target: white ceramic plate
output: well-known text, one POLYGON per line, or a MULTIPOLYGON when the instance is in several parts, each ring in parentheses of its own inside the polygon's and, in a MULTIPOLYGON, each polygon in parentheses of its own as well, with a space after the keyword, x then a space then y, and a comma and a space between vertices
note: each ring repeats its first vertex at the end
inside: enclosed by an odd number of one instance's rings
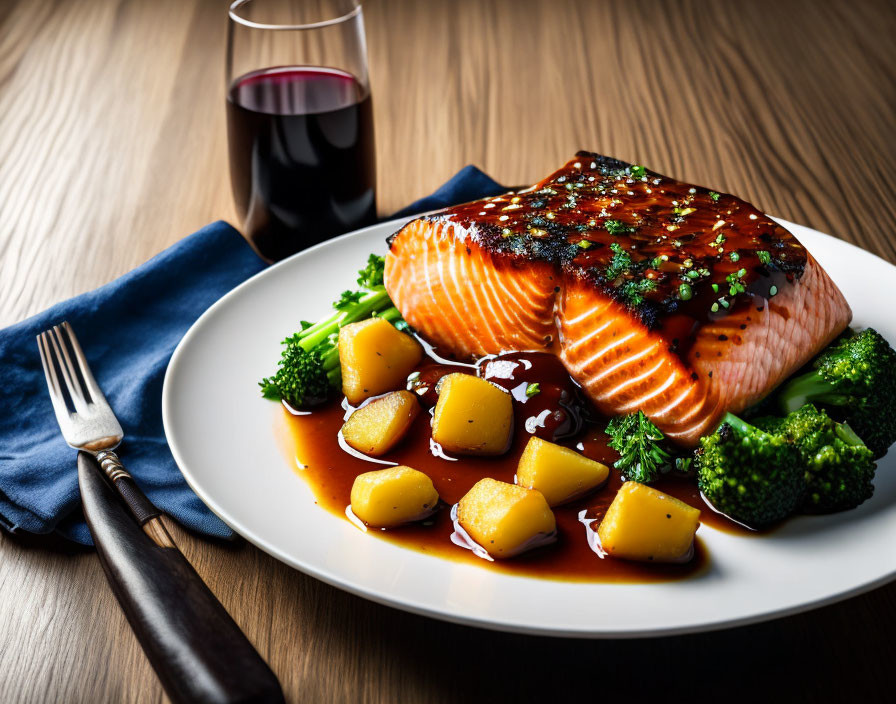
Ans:
MULTIPOLYGON (((426 555, 363 534, 348 521, 314 505, 312 491, 285 459, 272 434, 279 407, 260 397, 257 381, 271 372, 280 353, 280 341, 295 330, 299 320, 320 318, 341 291, 354 285, 355 273, 370 252, 386 252, 385 238, 404 222, 396 221, 371 227, 311 248, 260 273, 219 300, 192 327, 174 353, 166 375, 163 396, 164 425, 172 452, 189 485, 216 514, 246 539, 282 561, 328 583, 377 602, 445 620, 510 631, 580 637, 628 637, 683 633, 748 623, 809 609, 873 588, 896 576, 896 462, 892 453, 878 467, 875 496, 856 510, 830 516, 795 518, 767 537, 740 538, 702 526, 699 532, 710 554, 710 568, 696 577, 677 582, 650 584, 582 584, 513 576, 426 555)), ((893 286, 896 282, 896 267, 858 248, 805 227, 783 222, 808 248, 839 285, 853 308, 855 326, 873 326, 891 341, 896 341, 893 286)))

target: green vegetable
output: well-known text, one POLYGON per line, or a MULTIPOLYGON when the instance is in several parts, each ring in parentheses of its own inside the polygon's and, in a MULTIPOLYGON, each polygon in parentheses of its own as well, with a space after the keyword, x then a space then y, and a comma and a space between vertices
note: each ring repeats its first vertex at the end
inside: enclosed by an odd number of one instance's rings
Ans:
POLYGON ((622 246, 617 242, 612 242, 609 247, 613 253, 610 263, 605 272, 605 277, 607 281, 613 281, 622 274, 628 271, 632 264, 631 256, 623 250, 622 246))
POLYGON ((623 222, 611 219, 605 221, 604 226, 607 231, 614 236, 618 235, 631 234, 635 229, 623 223, 623 222))
POLYGON ((644 300, 644 294, 653 291, 658 287, 654 280, 645 278, 635 280, 625 281, 618 289, 622 300, 632 306, 639 306, 644 300))
POLYGON ((761 528, 781 520, 794 512, 802 503, 806 487, 800 452, 794 443, 783 434, 766 432, 729 413, 715 432, 700 439, 700 446, 695 454, 698 486, 705 499, 717 510, 750 527, 761 528))
POLYGON ((726 276, 726 280, 729 285, 729 295, 734 296, 739 293, 743 293, 746 289, 746 285, 743 278, 746 274, 746 270, 742 268, 737 271, 726 276))
POLYGON ((620 459, 613 464, 627 480, 648 484, 659 478, 661 474, 669 471, 673 463, 673 458, 663 445, 665 436, 640 410, 633 414, 614 417, 607 425, 606 432, 610 437, 609 446, 620 454, 620 459))
POLYGON ((812 370, 791 380, 782 386, 776 394, 775 403, 785 413, 800 409, 807 403, 814 403, 834 413, 837 419, 848 424, 873 452, 875 459, 883 456, 896 439, 896 352, 879 333, 869 328, 857 334, 845 337, 825 349, 812 363, 812 370))
POLYGON ((846 510, 856 507, 872 496, 874 488, 872 483, 876 467, 872 452, 852 430, 848 425, 838 423, 810 403, 782 418, 761 418, 754 421, 755 425, 773 433, 784 435, 792 441, 801 453, 807 492, 799 509, 807 513, 823 513, 846 510))
POLYGON ((264 397, 273 400, 285 400, 294 406, 311 405, 323 402, 328 397, 331 387, 328 373, 325 369, 323 359, 318 351, 306 352, 293 337, 284 340, 285 349, 283 350, 278 370, 273 377, 263 379, 260 383, 264 397))
POLYGON ((720 195, 720 194, 716 192, 712 191, 709 192, 709 197, 715 202, 719 201, 720 195))
POLYGON ((332 391, 340 387, 341 379, 338 351, 338 331, 344 325, 373 317, 384 317, 401 330, 408 326, 391 302, 383 282, 385 257, 371 254, 365 267, 358 272, 358 284, 363 290, 345 291, 333 305, 335 312, 313 324, 302 320, 301 330, 281 342, 284 346, 277 370, 273 376, 262 379, 259 385, 265 398, 284 401, 297 408, 313 406, 324 402, 332 391))
POLYGON ((631 176, 636 179, 641 179, 645 177, 646 171, 645 167, 641 165, 633 165, 630 170, 631 172, 631 176))
POLYGON ((534 383, 531 383, 527 385, 525 392, 526 397, 530 398, 540 393, 540 386, 538 382, 534 383))

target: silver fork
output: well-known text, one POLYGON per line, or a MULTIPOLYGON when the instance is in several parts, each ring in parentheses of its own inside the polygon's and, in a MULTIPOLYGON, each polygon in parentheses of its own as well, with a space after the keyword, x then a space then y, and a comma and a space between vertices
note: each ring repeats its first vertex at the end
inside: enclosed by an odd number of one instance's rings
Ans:
POLYGON ((141 491, 114 451, 123 439, 123 430, 94 378, 72 327, 66 321, 36 337, 55 414, 67 444, 78 450, 78 475, 83 509, 106 576, 131 625, 167 693, 174 702, 205 702, 224 704, 249 701, 283 703, 283 694, 276 677, 209 588, 174 544, 158 510, 141 491), (118 497, 122 497, 136 521, 123 509, 118 497), (111 490, 103 472, 118 492, 111 490))
POLYGON ((173 541, 160 517, 161 513, 141 491, 114 451, 123 440, 123 431, 109 404, 95 380, 73 329, 66 321, 36 336, 52 403, 63 437, 72 448, 92 453, 102 469, 113 483, 136 519, 151 538, 162 547, 174 547, 173 541))

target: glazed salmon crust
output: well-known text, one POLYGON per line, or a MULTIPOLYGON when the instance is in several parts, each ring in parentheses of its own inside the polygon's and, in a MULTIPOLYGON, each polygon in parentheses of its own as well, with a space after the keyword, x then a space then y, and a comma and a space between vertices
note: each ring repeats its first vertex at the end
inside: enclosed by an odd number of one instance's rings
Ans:
POLYGON ((611 416, 642 410, 674 441, 688 447, 714 428, 726 411, 737 413, 758 401, 834 339, 849 323, 852 313, 837 286, 792 234, 743 200, 671 179, 638 166, 581 151, 561 169, 531 188, 450 208, 413 220, 391 237, 385 268, 386 289, 405 319, 443 354, 464 358, 513 350, 554 351, 601 412, 611 416))

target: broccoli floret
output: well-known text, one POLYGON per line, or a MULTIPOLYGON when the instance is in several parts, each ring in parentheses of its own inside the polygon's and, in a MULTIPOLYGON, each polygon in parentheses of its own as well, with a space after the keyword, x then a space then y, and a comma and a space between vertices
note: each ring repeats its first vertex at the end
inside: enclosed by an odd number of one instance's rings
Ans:
POLYGON ((754 528, 766 527, 790 515, 801 505, 805 491, 805 482, 799 449, 783 434, 766 432, 729 413, 715 432, 700 439, 700 446, 695 454, 698 488, 712 507, 737 521, 754 528))
POLYGON ((812 363, 812 371, 794 378, 781 387, 776 396, 777 405, 785 413, 796 411, 808 403, 818 404, 835 413, 837 419, 847 423, 872 451, 875 458, 881 457, 896 440, 896 352, 879 333, 872 329, 867 329, 857 334, 845 337, 825 349, 812 363))
POLYGON ((260 383, 264 397, 273 400, 283 400, 295 407, 307 406, 323 402, 328 397, 331 387, 329 377, 320 354, 317 350, 305 351, 294 337, 284 341, 285 345, 277 372, 271 377, 263 379, 260 383))
POLYGON ((786 436, 794 443, 801 453, 806 490, 800 510, 806 513, 823 513, 846 510, 856 507, 872 496, 874 488, 872 483, 876 467, 872 452, 848 425, 837 423, 824 412, 808 404, 784 418, 764 418, 754 421, 756 425, 769 432, 786 436))
POLYGON ((383 283, 385 257, 371 254, 365 268, 358 272, 358 283, 364 290, 343 292, 338 300, 333 303, 335 313, 315 323, 302 322, 300 331, 282 341, 284 348, 276 374, 259 382, 264 397, 273 400, 282 400, 297 408, 312 406, 324 402, 332 391, 340 387, 341 377, 337 344, 339 329, 345 325, 372 317, 384 317, 399 329, 407 329, 407 324, 392 303, 383 283))
POLYGON ((358 275, 357 284, 366 289, 371 290, 384 285, 384 271, 385 257, 379 255, 369 254, 367 266, 363 269, 359 270, 358 275))
POLYGON ((640 410, 633 414, 614 417, 607 425, 606 432, 610 437, 609 446, 620 454, 620 459, 613 463, 625 479, 646 484, 653 482, 672 467, 673 459, 671 455, 663 446, 664 434, 640 410))

